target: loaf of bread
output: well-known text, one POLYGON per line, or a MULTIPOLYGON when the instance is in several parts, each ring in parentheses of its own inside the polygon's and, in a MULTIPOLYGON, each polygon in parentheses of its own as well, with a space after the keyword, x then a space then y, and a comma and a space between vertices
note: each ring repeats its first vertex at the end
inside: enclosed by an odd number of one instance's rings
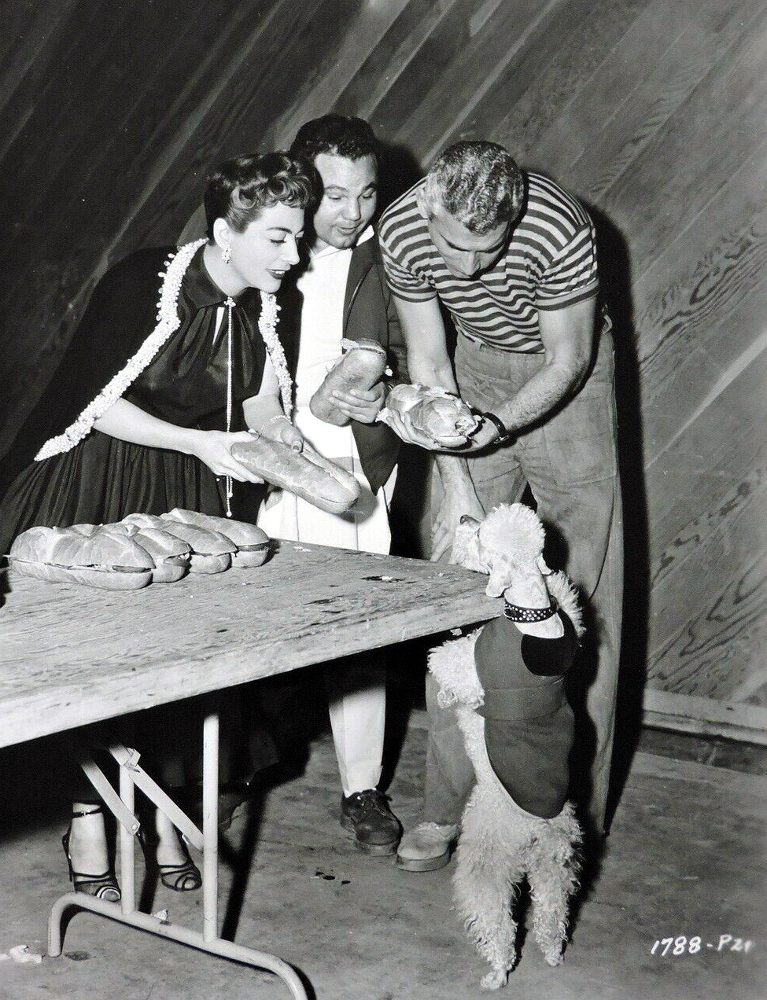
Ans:
POLYGON ((402 384, 394 387, 387 398, 386 405, 379 413, 377 419, 390 425, 390 412, 395 412, 400 416, 408 414, 414 428, 428 436, 435 444, 450 447, 456 447, 466 442, 479 425, 479 420, 464 401, 440 387, 428 387, 417 384, 409 385, 402 384))
POLYGON ((315 392, 310 401, 310 409, 313 415, 325 422, 340 426, 344 426, 350 423, 350 418, 339 409, 332 397, 333 390, 349 391, 351 389, 370 390, 381 380, 387 366, 387 356, 385 351, 376 341, 368 340, 353 341, 345 339, 340 343, 344 352, 328 373, 323 382, 315 392))
POLYGON ((270 553, 270 538, 261 528, 249 523, 183 509, 176 508, 160 517, 164 521, 168 520, 179 523, 184 523, 220 533, 236 545, 236 551, 232 556, 232 566, 237 567, 253 567, 263 565, 270 553))
POLYGON ((10 550, 11 564, 14 570, 20 574, 51 582, 77 583, 102 589, 119 590, 133 590, 145 587, 152 581, 155 564, 150 554, 128 534, 108 532, 98 525, 89 533, 64 529, 36 526, 25 531, 16 538, 10 550))
POLYGON ((152 573, 152 583, 167 582, 175 582, 187 575, 190 569, 191 548, 188 543, 164 531, 153 528, 139 528, 136 524, 117 523, 104 525, 80 524, 73 526, 67 530, 91 537, 97 531, 107 534, 128 536, 148 552, 154 563, 154 569, 152 573))
POLYGON ((341 513, 353 507, 360 495, 360 485, 353 475, 322 456, 305 444, 303 452, 298 453, 281 443, 253 434, 251 442, 235 442, 231 450, 233 457, 268 482, 292 493, 323 510, 333 513, 341 513))
POLYGON ((191 550, 190 565, 190 573, 215 574, 229 569, 232 563, 232 557, 236 550, 236 545, 229 539, 220 533, 186 523, 178 522, 152 515, 134 513, 124 518, 121 524, 133 525, 140 529, 154 529, 166 532, 188 544, 191 550))

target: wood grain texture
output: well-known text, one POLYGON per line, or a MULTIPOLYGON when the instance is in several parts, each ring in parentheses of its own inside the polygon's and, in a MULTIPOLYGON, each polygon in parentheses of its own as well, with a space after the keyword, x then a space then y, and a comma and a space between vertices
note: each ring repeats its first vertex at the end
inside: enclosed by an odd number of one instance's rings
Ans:
POLYGON ((712 0, 691 5, 660 2, 648 5, 590 79, 546 133, 545 141, 531 151, 530 158, 541 165, 573 158, 561 175, 564 182, 584 197, 599 203, 608 189, 688 97, 733 41, 743 33, 742 16, 752 17, 748 0, 712 0), (553 153, 568 137, 563 157, 553 153), (583 114, 590 114, 589 127, 582 127, 583 114), (595 120, 601 111, 602 122, 595 120), (647 63, 649 51, 653 58, 647 63))
POLYGON ((631 251, 635 269, 643 268, 672 241, 689 217, 704 209, 712 197, 767 135, 767 102, 764 84, 767 68, 767 15, 761 12, 727 49, 701 82, 605 193, 599 204, 631 238, 631 251), (699 164, 706 164, 706 171, 701 179, 699 164))
MULTIPOLYGON (((643 719, 648 726, 685 732, 724 737, 728 739, 763 745, 767 745, 767 711, 762 707, 674 693, 648 687, 645 691, 643 719)), ((738 772, 723 769, 729 782, 738 772)), ((662 759, 653 755, 653 761, 662 759)))
POLYGON ((449 64, 443 69, 437 64, 431 66, 434 81, 422 100, 411 111, 396 133, 395 141, 411 150, 425 167, 441 148, 455 136, 456 126, 494 85, 514 56, 522 50, 528 37, 546 21, 547 14, 558 5, 559 0, 520 0, 516 4, 500 4, 472 37, 469 32, 471 21, 465 23, 466 38, 449 64), (478 64, 483 66, 481 77, 477 78, 475 68, 478 64))
POLYGON ((500 611, 499 601, 484 597, 485 578, 457 567, 282 541, 280 550, 262 567, 210 576, 192 575, 172 585, 157 585, 129 593, 100 592, 72 585, 51 585, 11 576, 12 589, 0 614, 3 642, 0 651, 0 704, 3 716, 0 746, 301 667, 496 617, 500 611))

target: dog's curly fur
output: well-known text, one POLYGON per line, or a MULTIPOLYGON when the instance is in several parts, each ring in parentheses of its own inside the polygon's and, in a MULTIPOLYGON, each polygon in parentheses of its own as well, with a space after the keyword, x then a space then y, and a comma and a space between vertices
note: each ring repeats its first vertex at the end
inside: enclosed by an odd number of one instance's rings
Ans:
MULTIPOLYGON (((486 750, 483 717, 475 711, 483 704, 484 694, 475 667, 474 648, 481 629, 463 638, 450 640, 430 653, 428 666, 439 686, 438 698, 443 706, 453 705, 477 779, 463 815, 452 886, 456 908, 476 949, 490 963, 491 971, 481 981, 482 988, 497 989, 504 985, 516 962, 516 926, 512 906, 526 878, 533 901, 533 934, 550 965, 560 964, 567 934, 568 901, 578 886, 579 861, 578 850, 583 834, 569 802, 554 819, 542 819, 527 812, 515 804, 492 769, 486 750)), ((480 534, 487 571, 492 572, 501 560, 510 567, 539 558, 543 544, 543 528, 534 512, 520 504, 499 506, 482 523, 480 534)), ((575 589, 563 572, 546 577, 549 591, 572 621, 579 637, 584 629, 575 589)))

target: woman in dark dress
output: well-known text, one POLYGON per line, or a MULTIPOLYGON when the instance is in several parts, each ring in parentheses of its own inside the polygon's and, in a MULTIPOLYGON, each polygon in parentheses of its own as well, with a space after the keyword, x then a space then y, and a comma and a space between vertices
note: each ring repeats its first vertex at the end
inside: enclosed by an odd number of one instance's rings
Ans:
MULTIPOLYGON (((110 270, 98 284, 60 368, 16 440, 0 474, 0 554, 7 553, 14 537, 32 525, 65 527, 77 523, 111 523, 135 512, 161 514, 176 506, 216 515, 229 514, 233 481, 261 481, 230 455, 232 443, 248 438, 247 427, 300 449, 301 439, 290 423, 290 379, 276 329, 278 308, 274 296, 286 272, 299 261, 297 243, 303 232, 304 209, 315 196, 314 173, 303 160, 279 152, 230 159, 210 175, 205 200, 209 238, 175 249, 140 250, 110 270)), ((75 889, 114 901, 120 892, 109 865, 103 813, 98 801, 76 801, 65 845, 75 889)), ((166 886, 180 890, 199 887, 199 874, 168 820, 157 812, 157 861, 166 886)))

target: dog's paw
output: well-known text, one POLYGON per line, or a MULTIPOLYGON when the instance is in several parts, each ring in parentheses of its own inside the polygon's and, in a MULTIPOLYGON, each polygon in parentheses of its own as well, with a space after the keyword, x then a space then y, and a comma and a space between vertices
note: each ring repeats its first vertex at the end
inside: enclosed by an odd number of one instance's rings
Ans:
POLYGON ((480 984, 482 989, 493 990, 499 989, 506 985, 508 978, 508 970, 498 971, 500 970, 493 970, 482 977, 480 984))
POLYGON ((555 967, 561 964, 564 960, 564 956, 561 950, 558 951, 550 950, 544 952, 544 959, 550 966, 555 967))

